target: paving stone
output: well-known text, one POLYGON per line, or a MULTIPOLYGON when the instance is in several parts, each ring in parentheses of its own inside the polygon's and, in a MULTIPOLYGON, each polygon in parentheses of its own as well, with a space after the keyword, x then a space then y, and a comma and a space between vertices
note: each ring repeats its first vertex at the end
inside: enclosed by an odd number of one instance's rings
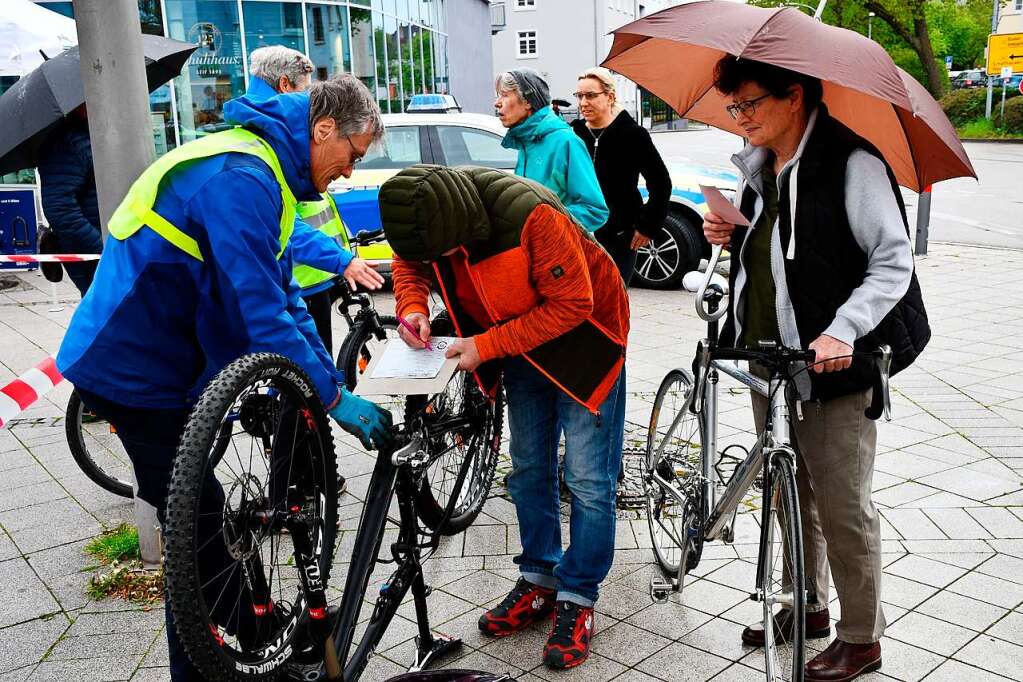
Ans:
POLYGON ((708 615, 677 603, 669 602, 664 604, 652 604, 645 609, 629 617, 626 621, 639 628, 673 640, 676 640, 712 619, 708 615))
POLYGON ((976 520, 994 537, 1004 539, 1023 538, 1023 520, 1012 514, 1010 510, 1003 508, 984 507, 967 509, 967 512, 976 520))
POLYGON ((1021 668, 1020 662, 1023 661, 1023 647, 986 635, 982 635, 967 645, 953 657, 956 659, 994 673, 1015 679, 1019 676, 1021 668))
POLYGON ((34 671, 29 679, 33 682, 66 682, 70 679, 80 682, 108 682, 124 680, 128 680, 137 667, 137 660, 124 658, 90 657, 86 661, 78 660, 48 660, 40 664, 34 671))
POLYGON ((882 655, 883 665, 881 671, 884 675, 900 680, 912 682, 922 679, 945 660, 943 656, 885 637, 882 641, 882 655))
POLYGON ((1009 612, 1006 609, 947 591, 940 591, 926 601, 916 607, 916 611, 928 615, 946 622, 962 626, 978 632, 983 631, 1009 612))
POLYGON ((886 629, 885 636, 946 656, 951 656, 976 636, 976 632, 920 613, 908 613, 886 629))
POLYGON ((928 517, 921 509, 888 509, 880 511, 882 515, 894 526, 903 539, 945 539, 945 535, 928 517))
POLYGON ((952 566, 914 555, 909 555, 897 561, 885 569, 885 573, 910 579, 936 587, 944 587, 964 574, 965 570, 952 566))
POLYGON ((19 669, 38 663, 50 647, 69 627, 70 623, 64 614, 59 614, 46 618, 39 618, 0 629, 0 671, 19 669))
POLYGON ((1012 582, 991 576, 987 576, 979 573, 970 573, 947 586, 950 591, 1006 608, 1014 608, 1023 603, 1023 584, 1012 582))
MULTIPOLYGON (((987 630, 985 634, 999 638, 1013 643, 1017 645, 1023 646, 1023 613, 1014 611, 1007 614, 1007 615, 987 630)), ((1021 673, 1023 673, 1023 666, 1021 666, 1021 673)))
POLYGON ((947 660, 935 670, 926 678, 928 682, 1004 682, 1007 678, 994 674, 976 667, 970 666, 955 660, 947 660))
POLYGON ((0 563, 0 585, 4 585, 4 598, 0 603, 0 627, 31 620, 40 616, 56 612, 60 608, 53 596, 24 559, 14 558, 0 563))
MULTIPOLYGON (((476 571, 445 585, 444 590, 450 594, 455 595, 478 606, 489 606, 503 598, 514 586, 514 582, 503 577, 487 571, 476 571)), ((437 586, 437 580, 432 580, 433 585, 437 586)))
POLYGON ((594 637, 592 647, 595 652, 629 666, 633 665, 645 659, 672 643, 670 639, 642 630, 626 622, 619 622, 609 628, 601 631, 594 637))
POLYGON ((931 475, 920 479, 920 483, 978 501, 982 501, 1020 490, 1020 482, 992 476, 978 472, 964 471, 958 468, 931 475))
POLYGON ((941 509, 927 508, 924 513, 947 537, 955 539, 986 539, 992 537, 990 533, 963 509, 941 509))
POLYGON ((674 643, 640 663, 636 668, 644 672, 655 676, 668 682, 691 682, 707 680, 731 665, 730 661, 701 651, 680 643, 674 643))

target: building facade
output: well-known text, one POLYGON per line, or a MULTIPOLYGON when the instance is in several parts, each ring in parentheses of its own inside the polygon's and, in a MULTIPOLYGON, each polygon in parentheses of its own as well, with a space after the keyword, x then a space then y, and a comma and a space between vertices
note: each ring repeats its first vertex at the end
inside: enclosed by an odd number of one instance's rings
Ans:
MULTIPOLYGON (((579 73, 589 67, 599 64, 609 52, 613 39, 610 32, 641 17, 681 3, 681 0, 500 0, 503 4, 504 29, 494 35, 492 43, 494 70, 498 73, 519 67, 533 68, 545 76, 550 86, 552 97, 571 101, 579 73)), ((637 85, 622 77, 618 77, 617 90, 619 104, 636 117, 641 98, 637 85)))
MULTIPOLYGON (((475 101, 486 95, 478 82, 490 78, 491 64, 477 60, 465 65, 458 49, 474 56, 484 50, 489 52, 490 37, 489 24, 469 32, 459 22, 458 39, 449 45, 449 18, 467 12, 465 5, 481 5, 480 12, 489 17, 486 0, 222 0, 138 0, 142 31, 200 45, 179 77, 151 94, 150 102, 157 154, 205 134, 227 127, 223 118, 223 103, 244 93, 248 83, 248 57, 254 49, 269 45, 281 44, 308 54, 314 65, 314 78, 323 79, 340 72, 352 72, 375 93, 383 113, 403 112, 414 93, 450 93, 460 100, 475 101), (448 65, 455 59, 461 64, 457 78, 452 78, 448 65)), ((41 5, 73 18, 72 2, 64 0, 35 0, 41 5)))
POLYGON ((1023 33, 1023 0, 1003 0, 1000 7, 998 23, 996 32, 1000 34, 1005 33, 1023 33))

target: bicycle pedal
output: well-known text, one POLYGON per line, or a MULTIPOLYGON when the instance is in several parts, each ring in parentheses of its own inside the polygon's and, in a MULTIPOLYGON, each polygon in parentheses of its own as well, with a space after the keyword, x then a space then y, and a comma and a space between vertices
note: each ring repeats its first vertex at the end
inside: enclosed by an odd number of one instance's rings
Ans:
POLYGON ((654 603, 662 604, 668 602, 671 594, 674 590, 673 585, 665 579, 658 577, 652 577, 650 580, 649 593, 651 598, 654 603))

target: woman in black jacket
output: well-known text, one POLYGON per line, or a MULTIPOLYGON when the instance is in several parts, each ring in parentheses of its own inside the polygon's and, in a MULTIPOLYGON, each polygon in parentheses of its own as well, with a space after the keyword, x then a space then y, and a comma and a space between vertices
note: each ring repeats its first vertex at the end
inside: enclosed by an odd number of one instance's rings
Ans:
POLYGON ((635 267, 637 249, 645 247, 661 228, 667 214, 671 191, 671 181, 667 170, 647 131, 617 105, 614 77, 608 69, 598 67, 586 70, 579 76, 576 94, 582 118, 572 122, 573 129, 586 145, 594 161, 597 177, 611 215, 605 225, 595 232, 595 236, 613 258, 626 284, 630 283, 635 267), (645 206, 638 188, 639 175, 643 175, 649 195, 645 206))

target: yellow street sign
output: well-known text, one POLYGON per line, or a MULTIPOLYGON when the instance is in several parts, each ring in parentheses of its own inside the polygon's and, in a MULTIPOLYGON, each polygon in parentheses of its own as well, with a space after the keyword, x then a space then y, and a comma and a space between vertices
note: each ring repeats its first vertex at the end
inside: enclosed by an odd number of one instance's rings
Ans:
POLYGON ((989 34, 988 44, 987 75, 998 76, 1004 67, 1011 67, 1014 73, 1023 72, 1023 33, 1009 33, 1005 34, 989 34))

